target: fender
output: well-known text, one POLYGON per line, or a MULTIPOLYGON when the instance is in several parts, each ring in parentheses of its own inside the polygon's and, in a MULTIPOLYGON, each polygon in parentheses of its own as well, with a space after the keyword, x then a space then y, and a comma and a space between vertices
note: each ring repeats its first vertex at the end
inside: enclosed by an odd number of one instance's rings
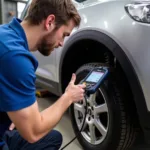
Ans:
POLYGON ((65 44, 63 50, 60 61, 59 70, 59 79, 60 83, 58 88, 59 88, 60 93, 62 93, 62 82, 61 77, 63 61, 67 52, 70 51, 72 46, 81 40, 87 39, 96 41, 101 43, 107 47, 113 54, 116 57, 124 71, 127 78, 129 82, 133 95, 137 110, 141 126, 145 129, 149 129, 150 131, 150 113, 147 108, 146 106, 146 102, 144 96, 140 83, 133 66, 132 65, 127 56, 117 42, 115 41, 107 35, 99 31, 95 30, 81 30, 72 35, 65 44))

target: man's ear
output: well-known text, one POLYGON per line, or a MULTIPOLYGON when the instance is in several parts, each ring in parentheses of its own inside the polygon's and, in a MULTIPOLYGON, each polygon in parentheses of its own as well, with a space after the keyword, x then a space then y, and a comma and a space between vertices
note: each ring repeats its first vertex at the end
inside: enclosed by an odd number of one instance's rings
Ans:
POLYGON ((45 23, 45 27, 47 31, 52 31, 55 27, 55 15, 49 15, 46 20, 45 23))

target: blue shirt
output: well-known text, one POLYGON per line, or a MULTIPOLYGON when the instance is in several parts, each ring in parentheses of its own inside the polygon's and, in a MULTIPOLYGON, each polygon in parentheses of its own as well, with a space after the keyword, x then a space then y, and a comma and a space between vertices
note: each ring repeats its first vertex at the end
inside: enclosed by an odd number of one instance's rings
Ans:
MULTIPOLYGON (((13 19, 9 24, 5 24, 0 26, 0 112, 16 111, 27 107, 35 103, 36 98, 35 93, 35 83, 36 77, 35 72, 37 68, 38 64, 37 60, 35 58, 29 50, 26 35, 21 25, 20 26, 21 20, 17 19, 18 18, 13 18, 13 19)), ((1 115, 0 118, 0 136, 3 136, 4 133, 8 128, 10 124, 10 120, 5 118, 3 122, 1 115)))

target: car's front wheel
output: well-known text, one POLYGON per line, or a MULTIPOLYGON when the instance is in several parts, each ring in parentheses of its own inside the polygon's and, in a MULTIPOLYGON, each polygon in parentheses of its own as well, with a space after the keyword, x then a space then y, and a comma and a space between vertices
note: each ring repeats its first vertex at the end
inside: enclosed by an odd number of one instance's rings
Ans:
MULTIPOLYGON (((129 148, 132 144, 134 140, 136 135, 136 131, 134 126, 133 125, 130 113, 128 113, 128 106, 124 103, 125 99, 126 96, 122 94, 120 87, 118 89, 118 84, 115 80, 110 77, 107 81, 107 78, 102 85, 99 88, 96 93, 89 96, 87 100, 87 113, 84 126, 82 131, 77 138, 78 138, 78 140, 85 150, 125 150, 129 148)), ((70 108, 70 112, 72 124, 75 134, 77 134, 81 128, 82 126, 85 115, 85 108, 86 104, 84 98, 83 102, 78 103, 74 103, 70 108)), ((94 66, 101 66, 101 64, 86 64, 78 69, 76 73, 77 77, 76 83, 78 83, 85 78, 85 77, 94 66)))

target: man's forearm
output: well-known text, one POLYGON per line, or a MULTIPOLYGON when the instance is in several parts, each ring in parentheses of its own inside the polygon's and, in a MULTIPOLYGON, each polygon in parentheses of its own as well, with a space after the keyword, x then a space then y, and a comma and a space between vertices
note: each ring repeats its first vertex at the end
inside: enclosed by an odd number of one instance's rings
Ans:
POLYGON ((45 127, 43 127, 49 129, 54 127, 60 120, 65 111, 66 111, 71 104, 72 103, 68 96, 69 95, 64 94, 63 96, 62 94, 62 98, 61 96, 59 100, 58 100, 51 106, 42 112, 41 113, 42 117, 42 121, 45 125, 45 127))
POLYGON ((46 134, 55 127, 58 122, 59 122, 62 117, 64 113, 72 103, 67 94, 63 94, 65 95, 61 95, 63 96, 58 99, 60 100, 57 100, 54 104, 43 111, 41 113, 41 121, 39 125, 37 126, 37 130, 39 135, 36 135, 40 137, 39 138, 46 134))

